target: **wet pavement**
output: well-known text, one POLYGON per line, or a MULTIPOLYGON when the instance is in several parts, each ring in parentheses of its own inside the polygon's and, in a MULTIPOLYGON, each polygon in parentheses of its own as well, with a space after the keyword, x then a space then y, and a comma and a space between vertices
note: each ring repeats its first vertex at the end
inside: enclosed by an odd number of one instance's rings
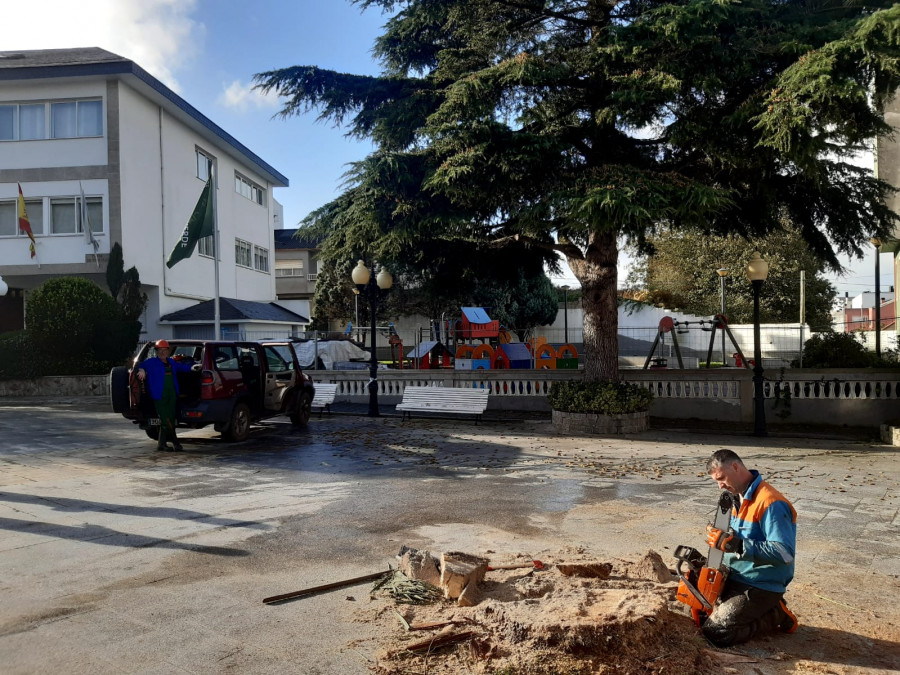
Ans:
POLYGON ((98 399, 0 400, 0 668, 5 673, 194 673, 217 672, 354 674, 369 672, 383 627, 359 620, 369 598, 364 586, 274 607, 262 605, 262 597, 387 569, 402 544, 438 551, 455 549, 499 558, 583 549, 602 557, 627 557, 655 549, 668 560, 679 543, 702 548, 704 527, 718 491, 703 471, 706 458, 719 447, 731 447, 791 498, 799 514, 797 578, 788 594, 793 606, 813 612, 822 601, 857 606, 868 593, 874 601, 900 603, 900 455, 895 448, 859 438, 766 438, 660 429, 626 438, 556 436, 547 419, 500 418, 477 425, 469 421, 363 417, 351 409, 313 418, 304 431, 280 419, 255 428, 248 442, 227 445, 211 430, 185 432, 183 453, 158 453, 152 440, 98 399), (833 578, 850 580, 835 587, 833 578))

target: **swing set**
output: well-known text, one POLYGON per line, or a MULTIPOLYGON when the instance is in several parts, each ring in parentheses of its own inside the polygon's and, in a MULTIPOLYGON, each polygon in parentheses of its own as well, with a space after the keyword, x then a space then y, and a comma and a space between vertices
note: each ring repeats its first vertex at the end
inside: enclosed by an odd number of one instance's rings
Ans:
POLYGON ((678 333, 688 333, 692 324, 698 324, 702 331, 711 332, 706 364, 706 368, 709 368, 718 330, 724 330, 734 347, 743 367, 750 369, 750 364, 744 356, 727 323, 726 316, 717 313, 711 320, 687 321, 679 321, 667 316, 661 319, 658 326, 658 332, 642 369, 648 369, 652 361, 656 363, 665 362, 661 357, 653 358, 657 348, 665 340, 665 334, 670 333, 678 363, 679 369, 684 369, 683 361, 677 337, 678 333))

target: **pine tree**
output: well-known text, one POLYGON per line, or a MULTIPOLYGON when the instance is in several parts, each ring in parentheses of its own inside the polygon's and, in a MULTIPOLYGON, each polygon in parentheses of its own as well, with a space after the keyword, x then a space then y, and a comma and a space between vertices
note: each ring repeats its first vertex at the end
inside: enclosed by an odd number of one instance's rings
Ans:
POLYGON ((882 107, 900 84, 900 5, 842 0, 358 0, 355 4, 393 12, 374 48, 384 68, 380 77, 353 76, 306 65, 257 74, 258 87, 284 96, 284 117, 317 110, 322 119, 347 125, 349 135, 372 140, 376 151, 352 168, 345 193, 307 218, 308 224, 342 234, 332 253, 366 250, 373 258, 414 260, 422 243, 463 242, 482 248, 518 241, 539 250, 562 252, 582 286, 587 380, 617 378, 616 303, 618 250, 622 241, 640 245, 660 227, 697 227, 711 233, 761 236, 792 221, 817 256, 836 267, 838 251, 856 254, 868 236, 888 234, 897 218, 884 204, 891 187, 850 162, 851 155, 877 135, 888 133, 882 107))

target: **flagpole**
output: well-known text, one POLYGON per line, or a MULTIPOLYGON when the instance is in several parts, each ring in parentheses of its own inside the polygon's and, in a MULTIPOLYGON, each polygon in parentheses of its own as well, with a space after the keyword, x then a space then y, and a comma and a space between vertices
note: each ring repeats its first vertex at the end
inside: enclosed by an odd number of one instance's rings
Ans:
POLYGON ((215 165, 212 161, 209 166, 213 176, 209 198, 212 199, 212 207, 214 238, 214 277, 215 281, 214 296, 214 320, 215 340, 221 339, 220 326, 220 307, 219 298, 220 294, 219 283, 219 259, 220 255, 219 240, 220 240, 218 227, 217 214, 217 187, 218 173, 215 165))

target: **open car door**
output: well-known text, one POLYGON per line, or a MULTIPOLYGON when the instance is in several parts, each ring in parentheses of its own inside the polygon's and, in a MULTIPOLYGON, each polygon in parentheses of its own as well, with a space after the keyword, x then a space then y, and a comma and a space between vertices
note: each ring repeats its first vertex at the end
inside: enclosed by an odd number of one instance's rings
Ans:
POLYGON ((264 351, 266 369, 264 403, 266 409, 272 411, 282 411, 285 393, 290 390, 295 381, 296 374, 292 355, 289 344, 267 344, 263 347, 264 351))

